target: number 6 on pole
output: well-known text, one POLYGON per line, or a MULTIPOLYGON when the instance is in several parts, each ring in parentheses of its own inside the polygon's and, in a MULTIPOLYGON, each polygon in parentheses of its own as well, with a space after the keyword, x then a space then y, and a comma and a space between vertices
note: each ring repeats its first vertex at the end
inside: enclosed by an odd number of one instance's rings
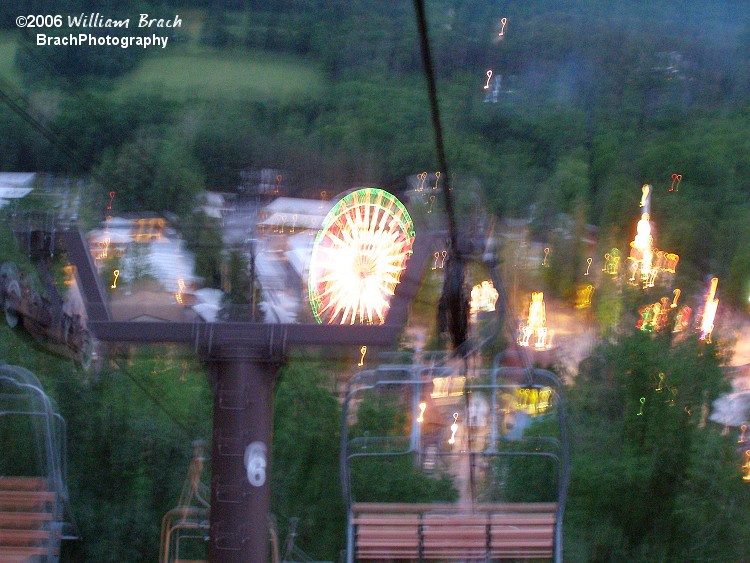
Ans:
POLYGON ((266 466, 267 468, 266 452, 267 448, 263 442, 256 441, 248 445, 245 451, 244 458, 245 465, 247 472, 247 477, 250 484, 255 487, 262 487, 266 480, 266 466))

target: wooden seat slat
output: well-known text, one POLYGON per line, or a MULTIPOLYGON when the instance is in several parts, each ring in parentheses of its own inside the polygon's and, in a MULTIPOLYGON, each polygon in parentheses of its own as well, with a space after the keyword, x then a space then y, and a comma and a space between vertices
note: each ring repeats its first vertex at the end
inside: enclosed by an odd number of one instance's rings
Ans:
POLYGON ((508 540, 510 541, 492 542, 491 550, 517 549, 534 548, 553 548, 553 540, 508 540))
POLYGON ((417 532, 412 530, 407 530, 394 533, 376 533, 378 530, 368 530, 367 532, 357 534, 360 541, 379 540, 390 540, 413 541, 417 542, 419 538, 417 532))
POLYGON ((0 476, 0 490, 25 491, 34 491, 47 490, 48 487, 46 479, 39 477, 16 477, 0 476))
MULTIPOLYGON (((22 530, 0 529, 0 546, 30 546, 41 545, 50 540, 50 532, 47 530, 22 530)), ((0 560, 2 557, 2 552, 0 549, 0 560)))
POLYGON ((390 518, 375 517, 362 516, 354 518, 353 523, 357 525, 394 526, 418 526, 421 521, 420 519, 411 517, 406 518, 388 517, 390 518))
POLYGON ((6 528, 23 529, 31 529, 40 528, 52 520, 52 515, 47 512, 29 512, 13 511, 11 512, 0 512, 0 529, 6 528))
POLYGON ((0 491, 0 511, 27 511, 41 508, 50 503, 54 502, 57 493, 44 491, 0 491))
POLYGON ((435 546, 446 545, 444 546, 471 544, 473 546, 486 546, 487 542, 487 538, 486 534, 461 535, 457 534, 444 534, 427 535, 423 536, 423 546, 435 546))
POLYGON ((553 540, 555 535, 554 530, 505 530, 501 533, 498 533, 497 530, 493 530, 489 533, 493 543, 515 540, 553 540))
MULTIPOLYGON (((50 551, 48 547, 40 546, 9 546, 4 548, 3 546, 0 557, 4 561, 4 557, 25 557, 27 558, 35 556, 41 556, 48 555, 50 551)), ((53 555, 57 554, 53 549, 53 555)))
POLYGON ((468 526, 486 526, 489 522, 486 516, 440 516, 426 515, 421 523, 425 526, 468 526))
POLYGON ((494 515, 490 518, 490 522, 493 526, 543 526, 554 525, 556 518, 551 515, 525 515, 521 518, 516 517, 516 515, 506 515, 501 517, 494 515))
POLYGON ((498 503, 480 504, 469 507, 438 503, 407 504, 403 503, 354 503, 353 518, 357 558, 363 559, 381 560, 390 559, 417 559, 420 553, 424 559, 451 559, 482 560, 487 557, 524 559, 553 557, 554 535, 557 513, 557 503, 530 503, 526 504, 498 503))
POLYGON ((504 513, 521 512, 556 512, 558 503, 484 503, 472 505, 459 505, 448 503, 381 503, 357 502, 352 505, 353 512, 365 512, 369 513, 388 512, 408 514, 418 514, 441 511, 452 514, 464 512, 468 513, 475 512, 500 512, 504 513))
POLYGON ((425 541, 456 540, 466 539, 474 540, 478 538, 486 542, 487 536, 487 529, 473 529, 475 528, 466 529, 459 527, 447 528, 426 528, 422 530, 422 536, 425 541))

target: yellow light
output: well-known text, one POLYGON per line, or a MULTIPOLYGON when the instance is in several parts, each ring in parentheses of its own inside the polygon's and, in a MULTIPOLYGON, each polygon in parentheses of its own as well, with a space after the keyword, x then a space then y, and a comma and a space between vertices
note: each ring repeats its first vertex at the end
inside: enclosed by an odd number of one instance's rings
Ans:
POLYGON ((548 410, 551 405, 552 391, 550 387, 535 388, 537 387, 527 388, 516 388, 515 395, 515 401, 514 406, 515 410, 523 411, 530 415, 542 413, 548 410))
POLYGON ((743 466, 743 471, 744 469, 745 473, 743 476, 743 480, 746 481, 750 481, 750 450, 746 450, 745 452, 745 456, 746 460, 743 466))
POLYGON ((655 390, 660 393, 663 389, 663 383, 666 377, 664 373, 661 371, 658 375, 659 381, 657 388, 655 390))
POLYGON ((533 292, 526 325, 523 328, 522 336, 519 340, 520 346, 530 346, 529 342, 532 335, 536 335, 536 339, 535 348, 544 348, 546 345, 546 337, 547 333, 546 322, 546 315, 543 292, 533 292))
POLYGON ((183 293, 185 289, 185 284, 184 280, 181 278, 179 279, 178 280, 178 291, 175 295, 175 299, 179 304, 183 304, 183 293))
POLYGON ((470 309, 470 313, 474 314, 478 312, 490 312, 495 311, 495 305, 498 298, 498 292, 491 281, 486 280, 476 285, 472 289, 471 294, 470 309))
POLYGON ((100 258, 107 258, 108 254, 108 248, 110 244, 110 238, 108 237, 104 239, 104 251, 100 254, 100 258))
POLYGON ((356 365, 361 368, 364 364, 364 360, 367 350, 367 346, 361 346, 360 351, 361 356, 358 364, 356 365))
POLYGON ((643 407, 645 403, 645 397, 641 397, 639 401, 640 401, 640 409, 638 413, 636 414, 639 416, 643 415, 643 407))
POLYGON ((431 398, 435 399, 459 396, 463 395, 466 378, 465 376, 448 376, 446 377, 437 377, 433 378, 433 391, 431 394, 431 398))
POLYGON ((618 248, 612 248, 609 253, 605 253, 605 266, 602 271, 606 272, 608 274, 613 276, 617 276, 619 272, 620 252, 618 248))
POLYGON ((711 281, 709 292, 707 296, 702 319, 700 339, 710 342, 711 334, 714 327, 714 321, 718 306, 719 300, 714 298, 718 282, 718 278, 714 277, 711 281))
POLYGON ((642 197, 640 203, 640 207, 649 207, 651 186, 648 184, 644 184, 642 187, 642 197))
POLYGON ((594 289, 594 286, 590 285, 581 285, 577 288, 576 293, 576 301, 575 308, 580 309, 587 308, 591 306, 591 301, 594 289))
POLYGON ((113 282, 111 286, 111 289, 115 289, 116 287, 116 283, 120 273, 119 269, 115 269, 113 272, 114 278, 113 282))
POLYGON ((682 179, 682 175, 680 174, 672 174, 671 179, 672 177, 672 183, 669 192, 675 191, 679 191, 679 185, 682 179), (675 186, 675 182, 677 182, 677 185, 675 189, 675 186))
POLYGON ((74 278, 76 270, 76 266, 69 264, 64 267, 65 278, 64 283, 66 286, 70 286, 74 284, 74 278))
POLYGON ((426 402, 420 402, 419 405, 420 413, 417 419, 417 423, 422 423, 424 420, 424 414, 427 405, 426 402))
POLYGON ((452 433, 450 438, 447 442, 452 445, 455 443, 455 437, 458 427, 457 421, 458 419, 459 414, 455 411, 453 414, 454 423, 451 425, 451 429, 452 433))

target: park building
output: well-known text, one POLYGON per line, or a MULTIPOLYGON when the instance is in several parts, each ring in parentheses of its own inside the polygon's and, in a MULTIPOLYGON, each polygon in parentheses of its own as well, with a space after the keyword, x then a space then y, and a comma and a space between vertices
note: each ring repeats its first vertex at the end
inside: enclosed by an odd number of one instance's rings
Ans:
POLYGON ((199 281, 194 272, 194 257, 185 247, 184 242, 164 217, 151 213, 112 216, 101 223, 100 227, 88 233, 87 239, 93 260, 110 292, 112 315, 117 320, 152 320, 175 321, 191 319, 195 317, 194 313, 186 307, 194 302, 193 290, 197 289, 199 281))
POLYGON ((36 185, 37 174, 33 173, 11 172, 0 172, 0 208, 7 206, 12 202, 17 201, 25 197, 33 191, 36 185))
POLYGON ((255 271, 263 293, 263 302, 262 307, 269 322, 300 322, 299 314, 304 308, 304 297, 307 280, 309 261, 315 236, 322 226, 323 220, 335 203, 335 200, 312 199, 278 197, 259 211, 256 229, 255 250, 255 271))

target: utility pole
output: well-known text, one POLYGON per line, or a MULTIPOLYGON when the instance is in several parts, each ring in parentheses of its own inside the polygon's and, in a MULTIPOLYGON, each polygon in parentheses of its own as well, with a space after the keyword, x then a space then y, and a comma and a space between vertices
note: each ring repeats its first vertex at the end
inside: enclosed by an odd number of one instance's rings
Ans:
POLYGON ((290 346, 389 346, 394 343, 406 320, 410 303, 418 289, 433 237, 426 235, 416 239, 411 257, 392 298, 385 325, 320 325, 241 322, 196 323, 190 322, 118 322, 111 319, 105 294, 82 234, 78 231, 66 231, 62 233, 69 259, 77 268, 80 289, 87 309, 89 329, 100 341, 144 343, 183 343, 194 346, 208 364, 214 407, 213 431, 209 559, 211 563, 262 563, 267 561, 269 540, 268 512, 270 504, 270 480, 274 383, 290 346))

